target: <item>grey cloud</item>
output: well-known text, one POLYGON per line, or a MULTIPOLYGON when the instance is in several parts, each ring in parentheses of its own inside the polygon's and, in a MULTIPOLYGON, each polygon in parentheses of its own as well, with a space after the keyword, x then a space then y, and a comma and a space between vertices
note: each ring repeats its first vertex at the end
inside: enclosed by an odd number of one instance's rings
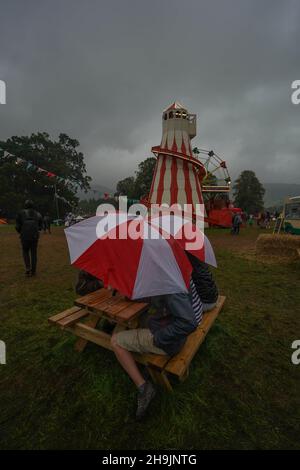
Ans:
POLYGON ((299 130, 300 106, 292 106, 290 98, 292 80, 300 79, 298 46, 300 37, 300 5, 298 1, 259 0, 153 1, 122 0, 80 2, 76 0, 52 1, 11 1, 1 2, 1 17, 5 19, 0 31, 0 78, 7 81, 7 105, 0 107, 0 139, 45 129, 54 136, 61 132, 66 132, 79 140, 95 183, 114 185, 119 179, 132 174, 138 163, 149 155, 151 146, 159 143, 161 134, 161 111, 176 98, 198 115, 198 134, 194 141, 197 146, 215 149, 228 163, 231 174, 235 178, 242 169, 253 169, 264 182, 297 182, 300 173, 299 154, 299 130))

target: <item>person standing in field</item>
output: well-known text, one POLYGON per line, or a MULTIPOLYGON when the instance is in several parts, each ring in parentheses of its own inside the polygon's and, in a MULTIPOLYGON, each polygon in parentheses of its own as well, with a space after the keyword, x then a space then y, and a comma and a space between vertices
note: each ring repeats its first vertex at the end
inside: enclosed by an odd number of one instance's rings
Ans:
POLYGON ((236 213, 233 218, 232 225, 232 229, 231 233, 234 235, 238 235, 240 230, 240 226, 242 223, 242 219, 240 214, 238 213, 236 213))
POLYGON ((265 220, 265 227, 266 229, 270 229, 271 225, 271 215, 269 211, 266 211, 265 220))
POLYGON ((19 212, 16 218, 16 229, 20 236, 21 244, 22 246, 23 256, 26 272, 26 276, 33 276, 36 274, 37 258, 37 249, 39 236, 39 232, 41 231, 43 226, 43 222, 42 217, 40 213, 34 209, 34 205, 31 200, 27 200, 24 205, 24 209, 19 212))
POLYGON ((50 213, 46 213, 46 214, 43 219, 43 223, 44 233, 46 233, 47 229, 49 234, 51 233, 50 229, 51 225, 51 220, 49 214, 50 213))

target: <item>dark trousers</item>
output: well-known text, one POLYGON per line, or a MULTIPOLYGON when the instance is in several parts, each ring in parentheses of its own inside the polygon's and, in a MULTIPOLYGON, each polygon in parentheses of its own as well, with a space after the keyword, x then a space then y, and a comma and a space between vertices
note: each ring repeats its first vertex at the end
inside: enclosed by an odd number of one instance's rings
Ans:
POLYGON ((231 231, 232 234, 234 235, 238 235, 240 230, 240 225, 233 225, 231 231))
POLYGON ((23 240, 21 241, 22 245, 23 255, 26 271, 35 274, 36 270, 37 260, 37 250, 38 240, 23 240))
POLYGON ((47 229, 49 233, 51 233, 51 229, 50 231, 51 226, 50 223, 44 222, 43 227, 45 233, 46 233, 47 229))
POLYGON ((239 224, 234 227, 235 228, 234 233, 234 234, 238 235, 240 231, 240 225, 239 224))

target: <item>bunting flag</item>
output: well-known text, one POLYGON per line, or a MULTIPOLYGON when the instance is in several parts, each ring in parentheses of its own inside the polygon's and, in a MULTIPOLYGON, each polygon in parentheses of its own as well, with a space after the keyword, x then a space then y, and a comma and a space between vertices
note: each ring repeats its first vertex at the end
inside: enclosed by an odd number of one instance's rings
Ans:
POLYGON ((31 162, 29 162, 20 157, 17 157, 5 151, 4 152, 4 158, 11 157, 13 157, 17 160, 15 161, 16 165, 24 165, 25 169, 30 172, 36 171, 38 173, 48 177, 49 178, 55 178, 56 182, 63 183, 68 181, 67 179, 59 176, 54 173, 37 166, 31 162))

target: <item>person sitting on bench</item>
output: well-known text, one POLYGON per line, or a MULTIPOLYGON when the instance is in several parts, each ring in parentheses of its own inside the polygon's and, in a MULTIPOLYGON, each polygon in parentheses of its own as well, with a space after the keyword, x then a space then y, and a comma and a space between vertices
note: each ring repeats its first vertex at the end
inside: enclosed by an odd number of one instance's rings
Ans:
POLYGON ((211 310, 215 307, 218 299, 218 289, 211 272, 207 264, 198 260, 195 256, 188 252, 186 252, 189 260, 193 268, 192 274, 192 278, 196 288, 199 296, 203 305, 203 312, 211 310))
POLYGON ((75 288, 76 294, 81 295, 79 296, 84 296, 97 290, 103 287, 103 282, 87 272, 83 270, 80 270, 78 275, 78 279, 75 288))
POLYGON ((191 278, 190 288, 188 293, 180 293, 161 296, 153 297, 151 302, 156 308, 156 313, 149 316, 148 327, 144 328, 132 329, 113 333, 111 341, 112 347, 118 360, 138 388, 138 401, 136 415, 137 420, 142 418, 155 395, 155 389, 152 383, 144 378, 139 370, 131 352, 146 354, 148 353, 173 356, 177 354, 183 346, 189 334, 195 330, 201 321, 203 313, 203 307, 195 286, 191 278))

